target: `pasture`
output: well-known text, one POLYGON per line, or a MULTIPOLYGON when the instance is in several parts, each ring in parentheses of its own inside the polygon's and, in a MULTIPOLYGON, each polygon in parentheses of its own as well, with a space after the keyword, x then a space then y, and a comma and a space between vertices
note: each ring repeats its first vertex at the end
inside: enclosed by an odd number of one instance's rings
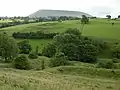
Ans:
MULTIPOLYGON (((29 59, 29 61, 31 65, 34 69, 30 70, 21 70, 13 69, 11 64, 7 63, 0 63, 0 90, 120 90, 120 70, 118 69, 108 69, 98 68, 96 64, 92 64, 84 63, 76 61, 70 61, 71 64, 67 66, 62 66, 51 68, 50 68, 48 64, 51 60, 49 58, 42 56, 40 56, 36 59, 29 59), (41 61, 44 60, 45 62, 45 70, 41 70, 41 61)), ((90 20, 90 23, 84 26, 83 30, 81 31, 84 36, 87 36, 99 39, 114 41, 119 41, 120 39, 120 21, 115 20, 99 19, 92 19, 94 20, 90 20), (113 22, 116 24, 112 25, 112 23, 113 22)), ((7 32, 10 37, 12 36, 12 33, 17 32, 35 32, 41 30, 47 33, 53 32, 57 32, 61 33, 65 31, 66 29, 71 28, 78 28, 80 31, 82 26, 80 22, 81 21, 70 20, 72 21, 66 21, 60 22, 54 21, 56 22, 44 22, 28 24, 14 26, 0 29, 0 32, 7 32)), ((31 45, 32 45, 33 51, 35 50, 36 46, 39 46, 39 51, 41 52, 44 47, 48 45, 47 44, 52 42, 52 39, 28 39, 31 45)), ((25 39, 16 39, 17 43, 18 42, 25 39)), ((108 53, 107 50, 106 53, 108 53)))
MULTIPOLYGON (((90 20, 90 23, 84 26, 83 30, 81 31, 84 36, 89 36, 95 38, 93 37, 105 40, 111 40, 113 41, 120 40, 120 22, 119 20, 115 20, 99 19, 92 19, 94 20, 90 20), (113 22, 116 24, 112 25, 112 23, 113 22)), ((0 32, 7 32, 11 37, 12 33, 17 32, 34 32, 42 30, 43 31, 48 33, 51 32, 57 32, 61 33, 68 29, 69 28, 79 28, 77 29, 81 30, 82 26, 80 22, 81 21, 77 21, 73 20, 72 21, 68 21, 58 22, 57 21, 53 22, 47 22, 33 23, 29 24, 21 25, 5 28, 0 29, 0 32)), ((39 46, 42 48, 39 50, 42 50, 44 46, 42 45, 45 45, 46 46, 49 41, 50 40, 29 40, 33 48, 35 48, 39 43, 39 46)))

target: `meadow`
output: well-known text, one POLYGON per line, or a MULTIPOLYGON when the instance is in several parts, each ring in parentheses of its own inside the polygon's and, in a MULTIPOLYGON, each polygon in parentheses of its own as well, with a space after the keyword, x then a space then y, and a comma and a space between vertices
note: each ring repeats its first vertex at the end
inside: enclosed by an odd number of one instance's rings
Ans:
MULTIPOLYGON (((50 68, 48 64, 50 60, 51 59, 43 56, 40 56, 36 59, 29 59, 29 61, 34 69, 30 70, 23 70, 13 69, 11 64, 7 63, 0 63, 0 90, 120 90, 120 69, 110 69, 98 68, 96 64, 92 64, 84 63, 76 61, 70 61, 71 64, 67 66, 62 66, 51 68, 50 68), (41 71, 41 61, 44 60, 45 62, 45 69, 41 71)), ((97 19, 91 19, 89 24, 85 25, 82 31, 82 35, 87 36, 98 39, 105 40, 112 42, 116 41, 115 42, 120 40, 120 21, 118 20, 97 19), (112 23, 113 22, 116 24, 112 25, 112 23)), ((44 22, 28 24, 14 26, 0 29, 0 32, 7 32, 10 37, 12 36, 12 33, 17 32, 35 32, 41 30, 47 33, 48 32, 57 32, 61 33, 68 29, 69 28, 78 28, 80 31, 82 26, 80 22, 81 21, 72 20, 71 21, 67 21, 59 22, 56 21, 52 22, 44 22)), ((28 39, 31 45, 32 45, 33 51, 35 50, 36 46, 39 46, 40 53, 44 47, 48 45, 47 44, 52 42, 52 39, 45 39, 47 40, 41 39, 28 39)), ((24 40, 25 39, 16 39, 17 42, 24 40)), ((107 59, 104 57, 105 60, 113 60, 111 59, 107 59)), ((118 62, 119 66, 120 68, 120 64, 118 62)))
MULTIPOLYGON (((119 36, 120 30, 120 20, 115 20, 99 19, 91 19, 89 24, 85 25, 82 31, 81 31, 84 36, 87 36, 100 39, 105 40, 116 41, 120 40, 120 34, 119 36), (112 23, 113 22, 116 24, 112 25, 112 23)), ((57 32, 61 33, 68 29, 69 28, 79 28, 77 29, 81 30, 82 26, 80 22, 81 21, 72 20, 71 21, 67 21, 59 22, 56 21, 52 22, 46 22, 34 23, 22 25, 13 26, 13 27, 4 28, 0 29, 0 32, 7 32, 11 37, 12 33, 17 32, 34 32, 42 30, 42 31, 47 32, 57 32)), ((43 46, 44 42, 45 43, 45 47, 46 46, 48 42, 49 44, 49 40, 30 40, 30 42, 33 48, 37 46, 38 44, 38 42, 41 48, 40 50, 42 50, 43 46)))

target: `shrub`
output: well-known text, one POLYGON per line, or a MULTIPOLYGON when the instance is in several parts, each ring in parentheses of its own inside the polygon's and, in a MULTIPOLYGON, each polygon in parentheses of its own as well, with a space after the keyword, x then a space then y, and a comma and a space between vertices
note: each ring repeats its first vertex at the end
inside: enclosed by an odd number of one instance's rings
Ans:
POLYGON ((41 68, 42 70, 45 69, 45 61, 43 59, 41 62, 41 68))
POLYGON ((115 68, 115 64, 111 61, 113 60, 100 60, 97 65, 97 67, 102 68, 110 69, 115 68))
POLYGON ((33 53, 30 53, 28 57, 31 59, 35 59, 39 57, 38 56, 35 52, 31 52, 33 53))
POLYGON ((50 66, 54 67, 68 65, 69 64, 68 61, 67 57, 63 54, 65 53, 57 53, 50 61, 50 66))
POLYGON ((24 55, 20 55, 22 56, 19 56, 15 59, 13 63, 14 67, 18 69, 22 69, 26 70, 30 69, 30 67, 27 57, 24 55))

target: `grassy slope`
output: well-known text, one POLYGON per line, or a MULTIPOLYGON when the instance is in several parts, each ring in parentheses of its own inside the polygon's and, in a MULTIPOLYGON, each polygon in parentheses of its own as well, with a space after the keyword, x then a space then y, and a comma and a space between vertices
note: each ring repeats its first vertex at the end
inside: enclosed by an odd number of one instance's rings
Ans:
MULTIPOLYGON (((120 85, 120 78, 116 79, 112 79, 108 77, 109 78, 94 77, 90 77, 86 72, 85 76, 80 74, 79 71, 78 74, 77 75, 73 73, 77 73, 78 72, 73 71, 70 72, 66 74, 67 73, 62 73, 60 72, 55 68, 49 70, 39 71, 28 70, 28 71, 21 70, 17 70, 9 68, 10 69, 5 68, 1 68, 0 71, 0 89, 3 90, 119 90, 120 88, 119 83, 120 85)), ((67 70, 68 70, 72 68, 70 67, 69 69, 65 67, 60 67, 58 68, 63 68, 67 70)), ((79 69, 76 66, 77 70, 79 69)), ((104 71, 106 71, 105 69, 104 71)), ((67 72, 69 71, 65 71, 67 72)))
MULTIPOLYGON (((119 36, 120 30, 119 31, 120 27, 120 21, 112 21, 112 20, 110 21, 102 19, 97 19, 99 20, 90 20, 90 24, 86 25, 85 26, 83 32, 84 35, 89 36, 94 36, 100 38, 112 39, 116 39, 120 40, 119 36), (112 27, 111 22, 115 22, 115 26, 114 24, 112 27)), ((49 22, 37 23, 22 25, 20 25, 12 27, 4 28, 5 29, 0 29, 0 31, 4 31, 8 32, 9 36, 10 35, 14 32, 27 32, 34 31, 43 30, 47 32, 63 32, 68 28, 76 28, 80 29, 81 27, 81 26, 80 22, 76 21, 66 21, 61 23, 57 22, 49 22)))

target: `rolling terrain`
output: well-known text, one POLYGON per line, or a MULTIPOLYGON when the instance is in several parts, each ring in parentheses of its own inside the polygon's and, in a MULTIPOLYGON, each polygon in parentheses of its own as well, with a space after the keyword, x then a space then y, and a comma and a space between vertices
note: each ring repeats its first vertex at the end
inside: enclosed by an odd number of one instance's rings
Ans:
POLYGON ((52 16, 58 17, 63 16, 67 16, 70 17, 68 16, 75 17, 82 17, 82 15, 86 15, 88 17, 92 17, 92 16, 86 13, 77 11, 69 11, 65 10, 67 11, 63 10, 40 10, 28 16, 31 18, 34 18, 39 17, 37 18, 42 17, 47 17, 51 16, 54 17, 52 16))
MULTIPOLYGON (((120 34, 119 36, 120 30, 120 23, 119 19, 118 21, 113 20, 109 21, 111 20, 101 19, 92 19, 94 20, 90 20, 90 24, 85 25, 82 31, 82 34, 85 36, 89 36, 95 38, 93 37, 105 40, 110 40, 115 41, 120 40, 120 34), (114 25, 110 24, 113 22, 116 24, 114 25)), ((82 26, 80 22, 81 21, 77 21, 73 20, 72 21, 68 21, 58 22, 57 21, 53 22, 44 22, 36 23, 21 25, 11 27, 0 29, 0 32, 6 32, 10 35, 8 36, 12 36, 12 33, 17 32, 35 32, 41 30, 45 32, 57 32, 61 33, 68 29, 69 28, 78 28, 80 31, 82 26)), ((50 40, 30 40, 30 42, 33 47, 33 48, 37 46, 39 44, 41 48, 39 49, 42 49, 44 45, 46 46, 49 41, 50 40)))
MULTIPOLYGON (((92 64, 84 63, 76 61, 70 61, 71 64, 68 66, 62 66, 51 68, 50 68, 48 64, 50 60, 51 59, 43 56, 39 56, 38 59, 29 59, 29 62, 31 62, 31 66, 35 68, 31 70, 23 70, 13 69, 11 64, 7 63, 0 63, 0 90, 120 90, 120 69, 108 69, 98 68, 96 64, 92 64), (41 68, 40 64, 43 59, 45 62, 45 69, 43 70, 39 69, 41 68)), ((103 40, 112 41, 112 42, 120 40, 120 21, 115 20, 99 19, 93 19, 89 21, 91 22, 90 23, 85 25, 83 30, 81 31, 83 35, 86 36, 103 40), (116 24, 112 25, 112 23, 113 22, 116 24)), ((54 21, 56 22, 44 22, 28 24, 15 26, 0 29, 0 32, 7 32, 10 37, 12 36, 12 33, 17 32, 35 32, 41 30, 45 32, 57 32, 61 33, 65 31, 66 29, 71 28, 77 28, 81 30, 81 25, 80 21, 70 20, 72 21, 66 21, 60 22, 54 21)), ((32 44, 32 46, 34 50, 38 44, 39 46, 40 51, 49 43, 51 43, 52 39, 45 39, 47 40, 41 39, 29 39, 31 46, 32 44)), ((25 39, 16 39, 17 43, 18 42, 25 39)), ((107 60, 106 57, 105 60, 107 60)))

